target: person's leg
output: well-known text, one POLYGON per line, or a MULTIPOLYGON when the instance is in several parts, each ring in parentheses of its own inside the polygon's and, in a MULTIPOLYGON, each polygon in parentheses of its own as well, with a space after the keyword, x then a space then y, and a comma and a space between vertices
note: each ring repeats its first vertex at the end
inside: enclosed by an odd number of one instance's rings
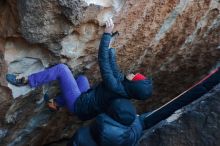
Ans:
MULTIPOLYGON (((85 92, 89 89, 90 89, 89 81, 88 81, 87 77, 83 75, 79 75, 76 80, 78 87, 81 93, 85 92)), ((58 106, 61 107, 65 107, 66 105, 64 98, 60 95, 57 95, 56 98, 56 100, 55 100, 58 106)))
POLYGON ((79 75, 76 80, 78 86, 81 92, 81 93, 86 92, 89 88, 90 90, 90 85, 87 77, 83 75, 79 75))
POLYGON ((57 65, 52 67, 41 72, 33 74, 28 77, 28 82, 31 87, 37 87, 42 85, 51 81, 58 80, 59 82, 60 87, 61 91, 61 96, 64 100, 66 104, 66 106, 70 112, 73 112, 74 106, 73 108, 75 100, 79 97, 81 93, 75 80, 71 72, 67 66, 63 64, 59 64, 57 65))
POLYGON ((64 99, 61 95, 57 95, 55 99, 56 104, 60 107, 66 107, 66 103, 64 99))
POLYGON ((62 64, 57 64, 59 65, 56 65, 52 67, 46 69, 40 72, 35 73, 28 76, 28 83, 30 87, 38 87, 43 85, 44 84, 50 83, 52 81, 58 80, 58 78, 63 74, 61 73, 65 70, 68 70, 68 67, 66 65, 62 64))

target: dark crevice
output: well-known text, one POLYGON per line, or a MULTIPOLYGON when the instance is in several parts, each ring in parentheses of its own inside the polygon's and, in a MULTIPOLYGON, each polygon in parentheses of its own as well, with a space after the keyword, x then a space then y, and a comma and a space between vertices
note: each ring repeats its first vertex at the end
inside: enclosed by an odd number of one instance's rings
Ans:
POLYGON ((7 4, 7 0, 0 0, 0 7, 3 7, 7 4))
POLYGON ((57 145, 61 143, 66 143, 70 140, 67 138, 61 138, 63 139, 58 139, 58 140, 47 143, 42 146, 53 146, 55 143, 57 145))

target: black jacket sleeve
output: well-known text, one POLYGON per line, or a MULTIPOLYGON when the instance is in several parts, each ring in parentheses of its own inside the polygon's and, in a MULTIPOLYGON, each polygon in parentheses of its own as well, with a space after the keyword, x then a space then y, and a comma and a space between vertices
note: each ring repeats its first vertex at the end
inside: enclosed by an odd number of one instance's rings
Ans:
POLYGON ((111 68, 113 72, 114 77, 121 81, 124 79, 124 76, 121 72, 118 66, 116 59, 116 50, 114 48, 110 48, 109 51, 109 60, 111 67, 111 68))
POLYGON ((124 88, 120 80, 115 77, 112 69, 110 64, 109 57, 109 46, 111 39, 111 34, 105 33, 104 33, 101 40, 99 48, 98 58, 100 70, 103 81, 105 86, 110 90, 123 96, 126 96, 126 93, 124 88))

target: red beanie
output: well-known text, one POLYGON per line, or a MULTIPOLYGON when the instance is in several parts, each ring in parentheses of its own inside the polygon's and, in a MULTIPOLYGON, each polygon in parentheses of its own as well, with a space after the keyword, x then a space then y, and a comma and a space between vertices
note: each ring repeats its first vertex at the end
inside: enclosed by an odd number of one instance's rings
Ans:
POLYGON ((134 79, 133 77, 132 81, 145 80, 147 78, 145 76, 139 73, 137 73, 136 75, 135 73, 134 79))

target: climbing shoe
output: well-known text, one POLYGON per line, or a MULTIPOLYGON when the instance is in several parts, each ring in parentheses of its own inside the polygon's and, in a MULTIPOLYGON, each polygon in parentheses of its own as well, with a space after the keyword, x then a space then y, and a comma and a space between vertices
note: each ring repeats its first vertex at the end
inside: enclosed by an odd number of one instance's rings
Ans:
POLYGON ((49 98, 49 96, 46 92, 44 95, 44 99, 46 103, 48 108, 52 111, 58 111, 59 109, 59 107, 56 103, 55 99, 51 98, 49 98))
POLYGON ((6 76, 6 80, 11 84, 17 86, 23 86, 27 85, 27 81, 25 81, 25 77, 19 78, 17 78, 17 76, 13 74, 7 74, 6 76))

